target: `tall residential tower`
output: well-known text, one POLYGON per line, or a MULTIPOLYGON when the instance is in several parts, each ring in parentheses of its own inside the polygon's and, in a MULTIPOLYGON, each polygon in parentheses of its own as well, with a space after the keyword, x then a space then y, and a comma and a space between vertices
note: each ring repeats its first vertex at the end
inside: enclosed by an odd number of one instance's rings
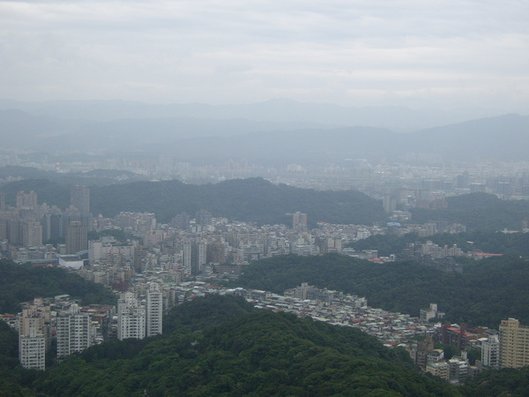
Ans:
POLYGON ((162 334, 162 330, 163 324, 162 320, 163 318, 163 297, 158 284, 152 283, 149 287, 147 294, 147 305, 146 336, 152 336, 162 334))
POLYGON ((529 365, 529 327, 521 325, 517 319, 510 318, 506 320, 502 320, 499 328, 500 344, 500 368, 520 368, 529 365))

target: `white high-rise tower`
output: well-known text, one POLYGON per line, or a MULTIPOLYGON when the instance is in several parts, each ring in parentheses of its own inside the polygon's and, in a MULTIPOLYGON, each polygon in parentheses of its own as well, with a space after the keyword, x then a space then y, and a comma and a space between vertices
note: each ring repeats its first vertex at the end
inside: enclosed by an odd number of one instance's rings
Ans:
POLYGON ((147 331, 146 336, 152 336, 162 334, 163 320, 163 300, 162 293, 158 285, 159 284, 151 283, 147 292, 147 319, 146 323, 147 327, 147 331))
POLYGON ((118 339, 122 340, 130 338, 141 339, 145 338, 145 327, 146 319, 144 306, 140 305, 133 293, 128 292, 123 294, 122 294, 118 302, 118 339))
POLYGON ((93 335, 89 314, 85 313, 80 313, 78 305, 73 304, 69 312, 60 314, 57 318, 57 357, 59 358, 67 356, 73 353, 81 352, 92 345, 92 333, 93 335))

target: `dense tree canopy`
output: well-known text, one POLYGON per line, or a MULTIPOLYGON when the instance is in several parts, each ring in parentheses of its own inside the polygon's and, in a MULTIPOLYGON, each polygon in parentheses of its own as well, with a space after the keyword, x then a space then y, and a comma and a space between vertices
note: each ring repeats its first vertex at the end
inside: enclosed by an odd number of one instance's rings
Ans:
POLYGON ((86 280, 77 275, 60 268, 51 268, 33 267, 27 264, 17 264, 13 262, 5 260, 0 260, 0 313, 9 312, 13 313, 19 311, 21 302, 30 301, 37 297, 51 297, 63 294, 68 294, 73 297, 81 299, 81 304, 98 303, 115 303, 115 297, 113 293, 101 285, 86 280))
MULTIPOLYGON (((309 221, 314 224, 318 221, 345 223, 370 224, 384 220, 386 216, 381 203, 358 191, 319 191, 283 185, 275 185, 260 178, 253 178, 241 180, 232 180, 216 184, 196 185, 186 184, 178 181, 140 182, 102 186, 92 186, 91 191, 92 213, 113 216, 122 211, 154 212, 160 221, 167 222, 176 215, 183 212, 193 214, 202 209, 210 211, 213 215, 263 224, 291 223, 289 213, 299 211, 307 213, 309 221)), ((63 207, 69 205, 69 187, 44 180, 25 180, 3 186, 2 191, 8 192, 8 199, 13 200, 17 190, 35 190, 39 196, 39 201, 43 201, 63 207)))
POLYGON ((35 376, 35 372, 23 370, 19 365, 18 360, 18 336, 16 331, 12 329, 4 322, 0 320, 0 396, 19 397, 28 396, 32 396, 33 392, 22 384, 27 383, 31 383, 35 376))
POLYGON ((454 244, 465 251, 480 250, 486 252, 499 253, 529 257, 529 233, 507 233, 492 231, 477 231, 472 232, 453 234, 448 233, 419 238, 416 234, 407 234, 403 236, 398 236, 393 234, 383 235, 375 235, 368 238, 356 242, 351 246, 357 250, 374 249, 378 250, 380 255, 399 254, 408 244, 418 242, 423 243, 430 240, 441 246, 447 245, 450 246, 454 244))
POLYGON ((522 221, 529 219, 529 201, 525 200, 500 200, 494 195, 483 193, 473 193, 469 194, 451 197, 447 199, 447 208, 434 210, 417 208, 412 209, 413 221, 417 223, 422 223, 432 221, 444 221, 461 223, 465 225, 472 231, 478 230, 485 231, 496 231, 506 228, 510 228, 518 230, 522 228, 522 221))
POLYGON ((511 369, 493 370, 487 371, 470 380, 464 387, 462 391, 466 396, 473 397, 524 397, 529 396, 529 366, 521 369, 511 369))

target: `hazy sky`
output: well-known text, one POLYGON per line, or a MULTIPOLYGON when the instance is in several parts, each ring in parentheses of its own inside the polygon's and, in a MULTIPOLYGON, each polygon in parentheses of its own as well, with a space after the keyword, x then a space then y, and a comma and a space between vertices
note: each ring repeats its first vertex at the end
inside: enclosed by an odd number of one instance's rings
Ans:
POLYGON ((25 100, 68 99, 121 99, 161 102, 243 103, 281 97, 313 102, 331 102, 354 105, 465 106, 490 107, 503 111, 529 112, 529 1, 401 0, 321 0, 277 0, 273 1, 237 0, 152 1, 130 0, 121 2, 78 0, 50 1, 0 1, 0 97, 25 100))

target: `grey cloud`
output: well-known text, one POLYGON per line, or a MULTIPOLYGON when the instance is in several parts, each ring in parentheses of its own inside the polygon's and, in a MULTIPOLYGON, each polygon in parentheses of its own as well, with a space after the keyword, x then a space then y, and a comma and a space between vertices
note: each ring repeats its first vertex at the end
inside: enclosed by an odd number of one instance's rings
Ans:
POLYGON ((430 103, 436 106, 451 106, 473 102, 479 105, 495 106, 502 110, 522 111, 529 102, 529 29, 526 22, 529 16, 528 2, 407 0, 249 1, 236 0, 214 1, 87 1, 0 1, 0 56, 2 96, 17 99, 86 99, 90 98, 159 101, 244 102, 281 96, 310 101, 314 99, 347 104, 403 104, 430 103))

